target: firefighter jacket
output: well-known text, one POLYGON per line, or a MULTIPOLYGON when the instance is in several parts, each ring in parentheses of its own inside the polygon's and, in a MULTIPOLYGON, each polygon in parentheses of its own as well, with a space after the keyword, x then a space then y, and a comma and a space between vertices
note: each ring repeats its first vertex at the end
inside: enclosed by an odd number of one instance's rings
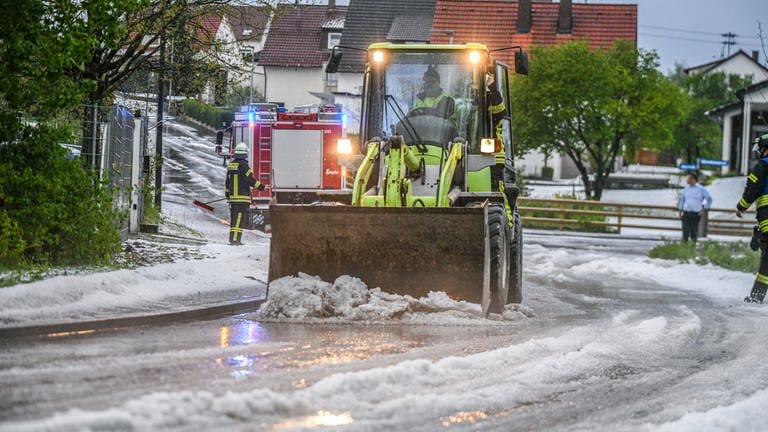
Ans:
POLYGON ((765 180, 768 173, 768 157, 758 160, 749 172, 743 194, 737 205, 738 211, 744 211, 748 209, 753 202, 756 204, 757 218, 760 233, 768 233, 768 181, 765 180))
POLYGON ((251 203, 251 187, 257 187, 261 183, 253 178, 253 173, 249 166, 247 161, 243 158, 235 157, 227 166, 227 172, 225 186, 225 195, 229 203, 251 203))
POLYGON ((487 103, 491 114, 495 135, 502 142, 501 150, 495 154, 495 159, 497 164, 504 164, 506 156, 505 153, 505 145, 503 137, 502 125, 501 121, 506 113, 506 109, 504 101, 501 94, 495 86, 491 86, 487 88, 486 97, 487 103))

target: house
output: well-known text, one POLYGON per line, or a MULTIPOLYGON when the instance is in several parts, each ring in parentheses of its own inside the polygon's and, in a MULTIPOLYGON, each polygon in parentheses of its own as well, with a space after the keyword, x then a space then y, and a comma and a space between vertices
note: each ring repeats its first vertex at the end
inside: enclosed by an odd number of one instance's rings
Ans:
POLYGON ((706 114, 723 128, 722 141, 722 159, 728 161, 727 165, 721 168, 723 173, 732 172, 742 175, 746 175, 753 164, 755 160, 751 150, 753 140, 757 137, 768 132, 768 80, 762 80, 736 92, 737 102, 716 108, 706 114))
POLYGON ((740 50, 731 55, 709 63, 684 69, 685 74, 692 75, 702 73, 713 73, 722 72, 728 75, 738 75, 746 78, 750 78, 752 83, 763 81, 768 79, 768 69, 759 63, 759 51, 753 51, 751 56, 742 50, 740 50))
POLYGON ((435 0, 350 0, 345 23, 340 42, 340 46, 355 48, 351 50, 344 50, 342 59, 334 79, 337 84, 333 94, 337 103, 341 103, 347 111, 349 120, 348 130, 352 135, 359 132, 361 98, 365 65, 365 56, 363 51, 372 43, 385 41, 401 43, 417 42, 426 43, 430 41, 432 34, 432 24, 435 8, 435 0))
POLYGON ((706 114, 723 128, 722 140, 722 160, 727 161, 727 165, 720 167, 723 173, 734 172, 745 176, 754 161, 750 152, 754 138, 768 132, 768 69, 759 63, 759 51, 753 51, 751 56, 747 55, 744 51, 740 50, 730 56, 702 65, 689 68, 684 70, 688 74, 721 72, 730 75, 738 75, 750 79, 753 84, 736 92, 737 102, 715 108, 706 114))
MULTIPOLYGON (((484 43, 491 49, 520 45, 526 52, 534 45, 548 46, 573 40, 587 40, 592 48, 610 48, 617 40, 625 40, 637 44, 637 4, 610 4, 574 3, 570 0, 562 0, 558 3, 521 0, 514 2, 503 1, 437 0, 433 27, 448 31, 432 34, 431 43, 447 43, 452 39, 457 43, 474 41, 484 43)), ((575 165, 568 157, 555 154, 549 156, 533 150, 516 162, 517 167, 527 176, 539 176, 543 167, 547 166, 553 168, 553 178, 572 178, 579 175, 575 165)), ((500 51, 497 58, 508 64, 514 64, 515 50, 500 51)))
POLYGON ((249 6, 233 6, 227 10, 226 16, 235 38, 238 61, 231 70, 236 77, 232 81, 250 87, 250 100, 254 102, 254 95, 264 95, 266 82, 264 68, 258 64, 258 57, 265 43, 270 16, 270 11, 267 7, 249 6))
MULTIPOLYGON (((240 61, 238 55, 231 50, 225 49, 221 50, 212 48, 221 46, 226 47, 235 45, 235 36, 226 16, 215 14, 209 14, 201 17, 199 22, 195 29, 196 33, 195 38, 198 43, 199 54, 201 59, 212 58, 220 64, 235 64, 240 61)), ((222 68, 218 79, 209 81, 206 85, 201 95, 202 101, 219 105, 224 104, 224 100, 231 82, 236 75, 231 74, 229 68, 222 68)))
POLYGON ((335 83, 327 78, 324 69, 332 49, 340 40, 347 10, 347 6, 338 6, 332 0, 326 5, 302 4, 291 5, 283 4, 277 5, 269 26, 268 34, 258 58, 258 65, 263 68, 266 101, 281 102, 288 108, 315 103, 333 102, 330 95, 335 83))

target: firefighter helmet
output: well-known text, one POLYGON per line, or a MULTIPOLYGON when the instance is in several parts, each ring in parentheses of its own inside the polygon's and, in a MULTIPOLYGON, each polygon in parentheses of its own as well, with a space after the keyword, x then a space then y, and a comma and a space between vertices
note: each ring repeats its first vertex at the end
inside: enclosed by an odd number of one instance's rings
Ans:
POLYGON ((247 148, 245 142, 241 142, 236 145, 234 150, 234 154, 239 155, 247 155, 247 148))

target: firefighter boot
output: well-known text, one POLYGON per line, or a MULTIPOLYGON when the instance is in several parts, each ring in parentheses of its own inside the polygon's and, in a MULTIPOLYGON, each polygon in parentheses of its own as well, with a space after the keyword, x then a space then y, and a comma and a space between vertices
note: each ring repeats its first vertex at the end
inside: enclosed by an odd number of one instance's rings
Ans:
POLYGON ((758 303, 762 304, 766 294, 766 290, 768 287, 764 284, 757 282, 756 281, 749 296, 745 297, 744 301, 748 303, 758 303))

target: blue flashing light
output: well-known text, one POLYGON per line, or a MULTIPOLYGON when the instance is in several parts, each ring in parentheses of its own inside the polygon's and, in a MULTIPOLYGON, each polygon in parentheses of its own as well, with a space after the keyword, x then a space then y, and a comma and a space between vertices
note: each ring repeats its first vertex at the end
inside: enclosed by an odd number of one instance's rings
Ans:
POLYGON ((342 114, 341 119, 342 123, 345 124, 346 124, 348 119, 347 120, 347 116, 346 114, 342 114))

